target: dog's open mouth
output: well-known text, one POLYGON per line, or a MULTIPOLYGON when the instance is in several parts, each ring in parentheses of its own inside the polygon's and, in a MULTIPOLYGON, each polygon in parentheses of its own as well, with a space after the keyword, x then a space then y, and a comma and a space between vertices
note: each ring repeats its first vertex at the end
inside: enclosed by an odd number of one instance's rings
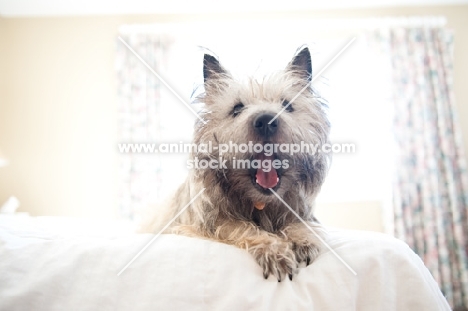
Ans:
POLYGON ((275 169, 272 164, 277 159, 274 154, 270 155, 266 155, 262 153, 259 153, 254 155, 254 160, 258 160, 260 167, 250 169, 250 173, 254 186, 264 194, 270 195, 271 193, 268 189, 270 188, 275 189, 279 187, 281 175, 278 169, 275 169))
POLYGON ((269 156, 265 155, 261 153, 262 154, 257 154, 256 159, 261 161, 261 168, 258 168, 255 175, 256 183, 264 189, 273 188, 278 184, 279 180, 278 174, 275 168, 273 168, 271 164, 276 159, 273 155, 269 156), (269 162, 270 164, 264 164, 269 162))

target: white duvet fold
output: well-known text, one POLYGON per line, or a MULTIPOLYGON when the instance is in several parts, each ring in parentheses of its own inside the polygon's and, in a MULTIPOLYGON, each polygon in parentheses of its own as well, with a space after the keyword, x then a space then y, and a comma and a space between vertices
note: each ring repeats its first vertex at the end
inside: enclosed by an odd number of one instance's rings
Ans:
MULTIPOLYGON (((326 241, 358 275, 352 274, 350 270, 325 248, 313 264, 302 268, 292 281, 286 280, 280 283, 272 277, 267 280, 263 279, 261 269, 246 251, 225 244, 199 239, 173 235, 161 235, 118 277, 117 273, 153 238, 153 234, 128 234, 128 227, 123 227, 119 233, 119 226, 116 222, 107 235, 93 232, 86 221, 73 221, 73 225, 66 225, 68 220, 61 218, 50 218, 8 217, 0 216, 0 310, 247 310, 425 310, 451 310, 432 277, 418 256, 404 243, 389 236, 377 233, 328 229, 326 241), (73 233, 66 229, 72 227, 76 229, 73 233)), ((104 224, 94 224, 94 229, 103 228, 104 224)))

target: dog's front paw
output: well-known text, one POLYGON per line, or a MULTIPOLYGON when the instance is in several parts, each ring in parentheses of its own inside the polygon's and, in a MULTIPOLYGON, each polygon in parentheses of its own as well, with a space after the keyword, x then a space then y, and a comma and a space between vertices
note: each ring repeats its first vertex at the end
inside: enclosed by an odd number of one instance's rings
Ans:
POLYGON ((288 275, 291 280, 293 275, 296 271, 297 267, 297 263, 295 259, 295 255, 289 243, 280 241, 267 244, 259 245, 254 248, 249 250, 253 255, 258 263, 263 268, 263 276, 267 279, 271 273, 278 281, 279 282, 288 275))
POLYGON ((292 244, 292 247, 297 263, 305 262, 306 266, 313 262, 318 256, 320 251, 319 245, 320 235, 324 235, 324 232, 319 225, 315 223, 311 223, 306 226, 300 223, 294 223, 286 227, 282 232, 286 240, 292 244))
POLYGON ((312 243, 305 240, 302 241, 294 242, 293 243, 293 252, 294 252, 297 263, 305 262, 307 267, 310 263, 311 263, 318 257, 320 249, 317 245, 312 243))

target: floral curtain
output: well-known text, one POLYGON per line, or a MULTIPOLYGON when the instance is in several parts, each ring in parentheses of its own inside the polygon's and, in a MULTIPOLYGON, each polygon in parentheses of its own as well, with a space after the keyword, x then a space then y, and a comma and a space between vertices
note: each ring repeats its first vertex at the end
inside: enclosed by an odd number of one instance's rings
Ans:
MULTIPOLYGON (((136 56, 118 39, 116 59, 118 98, 118 117, 119 143, 154 143, 158 141, 161 135, 160 116, 160 82, 136 56)), ((139 153, 121 153, 120 158, 119 183, 119 196, 120 212, 122 217, 132 219, 144 208, 158 198, 161 186, 160 173, 161 169, 160 160, 155 154, 139 153)), ((140 33, 118 35, 154 70, 159 71, 164 54, 164 46, 161 42, 160 36, 140 33)))
POLYGON ((385 46, 392 63, 394 104, 394 120, 393 124, 396 146, 396 167, 393 188, 394 234, 409 244, 416 253, 420 255, 438 283, 442 291, 453 308, 464 310, 468 307, 468 220, 467 216, 468 198, 468 176, 462 144, 461 134, 457 119, 453 88, 453 32, 444 28, 398 28, 378 33, 378 40, 385 46))

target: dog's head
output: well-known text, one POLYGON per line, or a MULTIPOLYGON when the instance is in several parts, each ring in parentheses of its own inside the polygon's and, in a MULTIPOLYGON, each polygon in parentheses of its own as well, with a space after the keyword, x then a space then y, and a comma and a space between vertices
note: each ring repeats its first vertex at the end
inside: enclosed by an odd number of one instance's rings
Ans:
POLYGON ((199 152, 192 155, 199 160, 218 161, 219 167, 195 170, 195 175, 202 180, 207 189, 218 188, 219 196, 228 207, 233 201, 243 207, 233 211, 226 211, 244 215, 253 212, 254 205, 259 210, 280 203, 271 190, 285 198, 300 198, 304 200, 313 200, 321 187, 328 169, 328 155, 320 152, 320 147, 328 142, 329 126, 323 101, 311 88, 312 69, 309 49, 306 47, 299 50, 284 70, 268 75, 261 81, 252 78, 242 81, 235 79, 219 62, 214 56, 204 54, 203 68, 205 92, 200 99, 205 105, 203 117, 207 123, 197 122, 193 141, 197 144, 213 144, 212 152, 199 152))

